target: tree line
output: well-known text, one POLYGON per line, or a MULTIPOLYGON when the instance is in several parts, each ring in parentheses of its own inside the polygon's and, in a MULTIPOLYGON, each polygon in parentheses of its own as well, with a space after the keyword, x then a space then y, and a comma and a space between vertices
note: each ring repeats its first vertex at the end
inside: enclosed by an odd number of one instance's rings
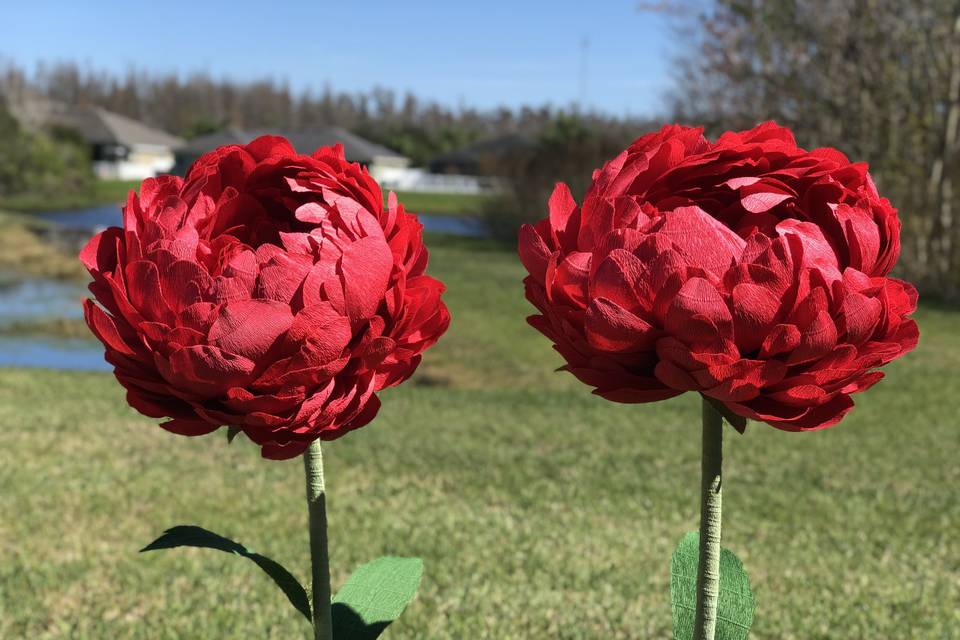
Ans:
POLYGON ((453 108, 382 88, 351 94, 324 87, 320 92, 293 92, 285 82, 267 79, 245 83, 216 79, 202 72, 185 76, 132 70, 122 76, 84 68, 70 62, 45 65, 29 72, 9 62, 0 72, 0 92, 28 91, 73 104, 96 104, 188 138, 229 127, 269 129, 338 125, 392 148, 423 165, 436 155, 480 140, 508 134, 527 135, 532 143, 508 157, 497 157, 484 164, 484 171, 507 178, 508 192, 491 204, 490 225, 510 239, 519 222, 540 218, 554 181, 572 182, 576 196, 581 197, 592 170, 640 134, 667 120, 704 125, 709 136, 772 119, 791 127, 804 147, 835 146, 855 160, 866 160, 882 193, 900 210, 903 226, 903 252, 899 274, 918 284, 924 294, 960 299, 960 161, 960 4, 955 0, 663 0, 640 3, 640 11, 665 11, 674 14, 678 31, 672 88, 660 119, 643 121, 547 106, 482 110, 466 107, 453 108))
MULTIPOLYGON (((544 105, 482 110, 466 106, 454 108, 421 99, 411 93, 402 94, 381 86, 359 93, 340 92, 327 85, 319 91, 294 92, 286 81, 267 78, 248 82, 214 78, 204 71, 184 76, 133 69, 121 75, 84 67, 72 62, 45 63, 30 71, 10 60, 0 68, 0 91, 10 96, 30 94, 74 105, 97 105, 188 139, 229 128, 274 130, 309 128, 336 125, 385 145, 411 158, 415 165, 424 165, 437 154, 466 146, 474 141, 509 134, 538 135, 549 123, 572 110, 544 105)), ((621 129, 625 126, 618 118, 596 113, 580 113, 577 117, 596 130, 621 129)))

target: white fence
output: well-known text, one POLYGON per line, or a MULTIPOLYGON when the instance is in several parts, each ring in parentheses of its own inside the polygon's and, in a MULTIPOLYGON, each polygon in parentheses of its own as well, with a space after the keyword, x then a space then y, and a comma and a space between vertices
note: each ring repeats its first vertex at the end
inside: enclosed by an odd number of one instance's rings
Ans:
POLYGON ((383 188, 398 191, 444 193, 477 194, 488 194, 502 191, 503 187, 500 179, 491 177, 467 175, 433 174, 422 168, 382 168, 376 177, 383 188))

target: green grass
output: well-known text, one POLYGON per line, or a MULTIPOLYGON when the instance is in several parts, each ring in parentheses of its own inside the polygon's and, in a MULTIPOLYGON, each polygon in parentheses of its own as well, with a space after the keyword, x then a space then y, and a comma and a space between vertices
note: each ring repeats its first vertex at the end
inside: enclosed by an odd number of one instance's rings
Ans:
POLYGON ((135 189, 139 187, 140 181, 108 180, 98 180, 94 180, 93 187, 89 191, 72 193, 31 193, 0 197, 0 207, 8 210, 28 213, 37 212, 77 209, 106 204, 125 202, 130 189, 135 189))
POLYGON ((28 320, 21 320, 0 324, 0 335, 4 336, 77 338, 91 338, 91 333, 84 320, 80 318, 47 317, 43 318, 32 318, 28 320))
MULTIPOLYGON (((561 363, 544 339, 527 326, 516 258, 477 241, 432 239, 432 271, 447 282, 453 325, 411 382, 383 393, 384 407, 376 422, 325 447, 333 579, 339 587, 354 566, 383 554, 420 555, 427 565, 419 596, 385 638, 638 639, 670 637, 669 562, 674 545, 698 523, 699 406, 692 394, 654 405, 615 405, 596 398, 567 375, 551 371, 561 363)), ((298 461, 268 462, 242 437, 228 447, 223 433, 193 439, 169 435, 125 406, 122 389, 107 375, 0 369, 0 417, 4 443, 0 456, 0 638, 308 638, 308 627, 274 586, 248 561, 212 551, 182 549, 138 555, 137 550, 172 524, 197 524, 227 535, 283 563, 303 580, 308 573, 303 471, 298 461)), ((752 423, 743 437, 726 430, 723 543, 743 560, 757 597, 754 639, 960 638, 960 517, 958 447, 960 443, 960 349, 957 312, 925 308, 919 315, 923 334, 919 350, 888 368, 888 379, 858 398, 858 407, 840 426, 818 433, 790 434, 752 423)))
POLYGON ((481 214, 488 197, 481 195, 446 193, 428 193, 396 191, 399 200, 404 206, 406 210, 415 213, 457 215, 475 216, 481 214))
MULTIPOLYGON (((26 213, 79 209, 104 204, 125 202, 130 189, 139 189, 140 181, 106 180, 96 180, 90 192, 68 193, 69 194, 32 193, 0 197, 0 209, 26 213)), ((469 194, 408 192, 398 191, 397 196, 407 210, 417 213, 459 215, 480 215, 487 200, 486 196, 469 194)))

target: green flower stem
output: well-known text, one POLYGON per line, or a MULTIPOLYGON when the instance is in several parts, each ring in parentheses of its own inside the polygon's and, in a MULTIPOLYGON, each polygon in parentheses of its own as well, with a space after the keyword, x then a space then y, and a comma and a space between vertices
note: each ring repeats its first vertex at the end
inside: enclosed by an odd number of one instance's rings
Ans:
POLYGON ((324 481, 322 456, 320 440, 315 440, 303 455, 306 479, 306 488, 309 513, 309 527, 312 575, 312 611, 315 640, 332 640, 331 597, 324 481))
POLYGON ((705 397, 702 402, 701 515, 699 538, 699 556, 694 640, 714 640, 717 616, 720 571, 721 505, 722 429, 724 419, 705 397))

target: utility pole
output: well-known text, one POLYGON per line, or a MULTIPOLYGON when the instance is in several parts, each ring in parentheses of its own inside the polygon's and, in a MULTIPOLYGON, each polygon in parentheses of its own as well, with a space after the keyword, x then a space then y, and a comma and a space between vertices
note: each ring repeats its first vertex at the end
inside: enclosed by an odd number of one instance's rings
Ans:
POLYGON ((581 40, 579 84, 579 92, 577 104, 579 111, 586 110, 587 84, 588 70, 587 66, 589 46, 589 39, 585 35, 581 40))

